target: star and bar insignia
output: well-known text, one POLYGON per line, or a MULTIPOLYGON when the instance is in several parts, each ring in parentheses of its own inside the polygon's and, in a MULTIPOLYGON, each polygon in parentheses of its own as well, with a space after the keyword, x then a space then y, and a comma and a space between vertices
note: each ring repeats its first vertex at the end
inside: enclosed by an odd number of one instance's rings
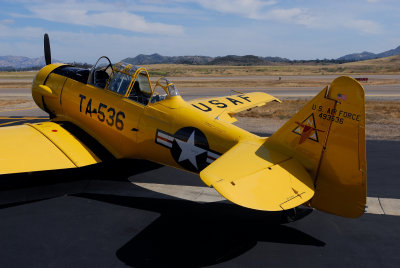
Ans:
POLYGON ((195 172, 199 172, 218 158, 222 154, 220 154, 209 149, 209 145, 205 135, 199 129, 192 127, 186 127, 180 129, 173 135, 161 130, 157 130, 156 137, 156 143, 170 149, 171 154, 176 162, 187 169, 195 172))

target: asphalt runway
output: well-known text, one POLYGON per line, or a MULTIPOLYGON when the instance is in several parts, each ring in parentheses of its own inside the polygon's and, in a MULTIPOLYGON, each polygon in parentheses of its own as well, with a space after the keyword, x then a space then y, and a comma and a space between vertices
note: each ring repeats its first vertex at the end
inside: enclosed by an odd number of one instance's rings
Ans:
MULTIPOLYGON (((172 188, 178 186, 192 189, 204 186, 198 175, 139 161, 121 160, 105 165, 62 171, 50 171, 18 176, 0 176, 0 183, 5 180, 42 181, 55 181, 54 185, 32 187, 23 192, 24 197, 33 197, 36 191, 50 198, 54 193, 62 193, 58 197, 30 202, 0 206, 0 267, 205 267, 305 267, 400 267, 400 216, 381 215, 368 213, 357 219, 347 219, 316 211, 295 222, 280 224, 283 216, 279 213, 271 213, 249 210, 223 201, 207 202, 195 202, 188 200, 189 193, 180 193, 180 198, 147 189, 144 185, 163 185, 172 188)), ((400 142, 388 141, 367 141, 368 181, 368 197, 400 199, 400 172, 397 166, 400 155, 400 142)), ((34 121, 48 120, 45 116, 29 117, 0 117, 0 126, 9 126, 34 121)), ((21 191, 1 189, 0 198, 16 198, 21 191)))

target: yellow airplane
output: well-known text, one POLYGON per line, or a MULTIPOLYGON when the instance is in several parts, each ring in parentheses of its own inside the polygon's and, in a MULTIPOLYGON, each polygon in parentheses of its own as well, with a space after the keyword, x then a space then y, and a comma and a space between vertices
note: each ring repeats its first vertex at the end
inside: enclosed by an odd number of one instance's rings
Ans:
POLYGON ((64 64, 51 64, 50 47, 47 33, 45 39, 46 66, 39 71, 32 84, 32 96, 37 105, 51 116, 49 122, 0 128, 0 174, 6 174, 81 167, 102 162, 101 156, 76 132, 71 130, 71 125, 90 135, 116 158, 144 159, 199 174, 205 184, 216 189, 222 196, 234 203, 252 209, 268 211, 282 211, 305 205, 333 214, 353 218, 363 214, 366 203, 366 162, 364 90, 357 81, 349 77, 339 77, 326 87, 275 133, 269 138, 257 136, 233 125, 235 113, 271 102, 279 100, 268 94, 259 92, 184 101, 173 83, 162 77, 152 86, 147 69, 120 62, 114 65, 107 57, 101 57, 90 71, 64 64))

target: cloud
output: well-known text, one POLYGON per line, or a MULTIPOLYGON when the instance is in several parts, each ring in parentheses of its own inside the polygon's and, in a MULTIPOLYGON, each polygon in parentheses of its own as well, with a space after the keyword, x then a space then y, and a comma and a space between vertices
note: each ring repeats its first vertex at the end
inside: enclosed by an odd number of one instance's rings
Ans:
MULTIPOLYGON (((369 19, 362 19, 360 12, 355 12, 352 7, 340 5, 330 5, 321 8, 321 5, 302 5, 302 7, 296 7, 296 4, 289 5, 282 3, 283 1, 241 0, 176 0, 174 2, 195 3, 206 9, 216 11, 223 14, 230 14, 260 21, 268 21, 277 22, 281 24, 298 25, 306 26, 307 28, 333 30, 340 29, 347 29, 356 30, 361 33, 376 34, 382 33, 382 26, 376 22, 369 19)), ((382 2, 382 0, 362 0, 373 3, 382 2)))
POLYGON ((198 4, 206 9, 218 11, 218 12, 238 15, 249 19, 277 21, 282 23, 286 23, 304 25, 308 26, 313 24, 315 20, 314 18, 306 8, 280 8, 276 7, 280 2, 272 0, 271 1, 251 0, 235 0, 231 1, 225 0, 193 0, 198 4))
POLYGON ((310 15, 306 9, 296 8, 293 8, 289 9, 274 9, 268 12, 266 15, 267 18, 283 22, 293 23, 303 25, 310 26, 314 25, 313 24, 316 20, 316 18, 310 15))
POLYGON ((364 20, 358 19, 360 20, 350 20, 346 27, 353 28, 362 32, 362 33, 373 34, 378 34, 382 32, 382 30, 381 26, 377 23, 373 21, 368 20, 364 20))
POLYGON ((121 6, 92 1, 84 1, 80 2, 74 1, 64 1, 62 2, 55 2, 39 4, 37 2, 33 5, 27 4, 26 7, 31 13, 28 17, 33 17, 55 22, 89 26, 97 26, 114 28, 134 32, 154 34, 173 35, 179 35, 183 34, 184 30, 182 26, 153 22, 149 22, 142 16, 137 15, 128 10, 130 8, 121 8, 121 6))
MULTIPOLYGON (((219 56, 229 54, 249 54, 295 58, 308 58, 341 56, 343 51, 356 51, 361 47, 372 51, 375 40, 384 40, 377 43, 383 43, 390 33, 393 37, 399 27, 394 27, 383 19, 390 13, 379 13, 383 16, 376 15, 377 5, 368 5, 365 0, 355 3, 323 3, 316 1, 286 1, 232 0, 203 0, 121 0, 115 1, 92 0, 59 2, 39 0, 25 0, 18 7, 18 15, 8 14, 0 19, 0 46, 2 53, 37 57, 42 55, 43 33, 47 31, 50 35, 54 58, 69 61, 83 61, 94 63, 98 56, 107 55, 114 61, 139 54, 150 54, 155 52, 165 55, 204 55, 219 56), (365 5, 357 9, 360 2, 365 5)), ((386 11, 386 5, 378 6, 386 11)), ((396 14, 391 6, 391 12, 396 14)))
POLYGON ((0 24, 0 38, 15 38, 26 39, 37 38, 38 36, 42 36, 45 31, 44 29, 35 27, 21 27, 23 28, 9 27, 8 25, 4 24, 0 24))
POLYGON ((276 1, 246 0, 196 0, 192 2, 195 2, 200 5, 204 8, 217 11, 223 13, 237 14, 238 15, 249 18, 258 19, 262 16, 261 14, 264 8, 273 5, 277 3, 276 1))
POLYGON ((15 21, 10 19, 3 19, 5 20, 0 20, 0 25, 7 25, 14 24, 15 21))

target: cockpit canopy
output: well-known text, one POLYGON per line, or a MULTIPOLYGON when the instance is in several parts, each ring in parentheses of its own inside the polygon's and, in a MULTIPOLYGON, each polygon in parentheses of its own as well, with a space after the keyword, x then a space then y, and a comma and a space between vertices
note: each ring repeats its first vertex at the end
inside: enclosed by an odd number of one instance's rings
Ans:
POLYGON ((101 56, 96 63, 92 68, 89 75, 87 83, 95 86, 104 89, 110 76, 112 73, 112 66, 111 62, 108 57, 104 56, 101 56))
POLYGON ((174 84, 164 77, 157 80, 156 85, 152 88, 149 75, 146 69, 144 68, 132 65, 125 62, 119 62, 113 65, 107 57, 104 56, 100 58, 92 69, 89 76, 88 83, 100 88, 108 90, 128 98, 136 102, 146 105, 149 103, 154 103, 165 99, 169 97, 179 96, 179 93, 174 84))

